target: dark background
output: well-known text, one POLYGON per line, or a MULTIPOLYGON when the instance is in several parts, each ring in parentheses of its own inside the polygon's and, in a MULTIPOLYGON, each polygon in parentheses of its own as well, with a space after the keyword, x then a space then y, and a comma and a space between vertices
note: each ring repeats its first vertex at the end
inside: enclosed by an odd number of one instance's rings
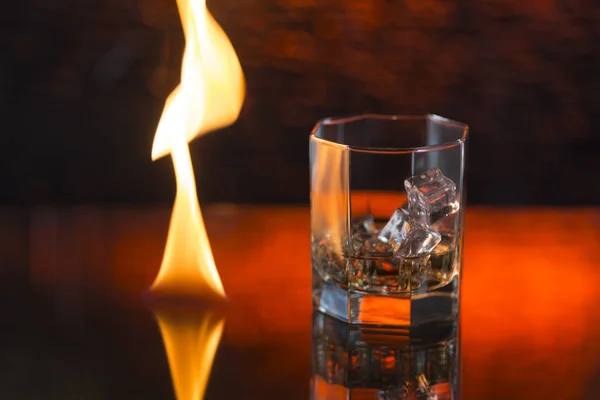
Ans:
MULTIPOLYGON (((239 57, 247 79, 247 99, 236 125, 197 139, 191 146, 202 201, 265 202, 308 202, 308 134, 317 118, 366 112, 407 113, 434 113, 469 123, 471 132, 468 184, 470 204, 600 204, 600 98, 600 3, 596 1, 498 0, 491 1, 401 0, 208 0, 208 7, 230 37, 239 57)), ((165 98, 178 82, 183 39, 175 0, 22 0, 2 3, 0 10, 0 203, 171 202, 175 191, 170 158, 150 162, 151 143, 165 98)))

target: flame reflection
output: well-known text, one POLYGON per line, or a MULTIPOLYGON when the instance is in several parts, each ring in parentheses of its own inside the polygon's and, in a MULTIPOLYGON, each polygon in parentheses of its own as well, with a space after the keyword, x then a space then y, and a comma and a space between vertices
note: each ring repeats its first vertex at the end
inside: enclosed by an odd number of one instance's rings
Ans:
POLYGON ((208 310, 154 309, 153 312, 157 320, 162 336, 167 356, 173 384, 177 400, 197 400, 203 398, 216 352, 222 335, 225 321, 224 317, 215 310, 208 310))

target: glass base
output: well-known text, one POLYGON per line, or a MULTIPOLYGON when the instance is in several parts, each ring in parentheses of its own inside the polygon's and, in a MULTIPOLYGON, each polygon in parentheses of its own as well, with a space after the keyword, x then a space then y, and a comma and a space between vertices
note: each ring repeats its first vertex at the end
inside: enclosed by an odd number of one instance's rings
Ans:
POLYGON ((447 285, 431 290, 422 289, 414 292, 398 294, 382 294, 352 290, 347 288, 340 284, 324 280, 317 272, 313 271, 313 304, 314 308, 335 318, 351 324, 374 325, 379 326, 410 327, 433 324, 440 324, 456 320, 458 316, 458 277, 454 277, 447 285))

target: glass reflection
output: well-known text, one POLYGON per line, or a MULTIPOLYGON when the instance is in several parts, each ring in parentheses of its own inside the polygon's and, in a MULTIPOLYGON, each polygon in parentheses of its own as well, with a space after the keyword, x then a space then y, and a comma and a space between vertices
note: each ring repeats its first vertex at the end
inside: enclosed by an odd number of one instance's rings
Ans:
POLYGON ((153 312, 159 325, 167 356, 173 384, 177 400, 199 400, 203 398, 216 352, 222 335, 225 319, 215 310, 197 310, 170 308, 152 308, 153 312))
POLYGON ((312 350, 312 370, 310 398, 314 400, 370 399, 377 400, 416 399, 421 400, 443 400, 458 399, 460 391, 460 361, 458 328, 454 325, 409 335, 404 332, 385 330, 353 327, 319 313, 313 315, 312 350))

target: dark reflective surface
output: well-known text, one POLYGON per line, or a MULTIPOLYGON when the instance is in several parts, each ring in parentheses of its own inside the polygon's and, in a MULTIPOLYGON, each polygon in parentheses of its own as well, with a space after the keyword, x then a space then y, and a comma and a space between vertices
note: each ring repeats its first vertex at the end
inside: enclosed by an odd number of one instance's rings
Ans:
MULTIPOLYGON (((208 233, 229 300, 227 307, 216 310, 206 306, 182 317, 178 314, 162 316, 175 348, 165 350, 165 327, 159 327, 160 316, 142 300, 142 292, 151 284, 160 265, 169 219, 170 208, 95 207, 16 209, 0 209, 0 313, 2 320, 0 362, 0 399, 174 399, 176 387, 184 388, 197 382, 207 350, 206 339, 225 321, 206 390, 206 399, 246 398, 305 399, 315 394, 311 381, 311 359, 315 363, 310 288, 308 208, 218 206, 205 210, 208 233), (173 373, 173 365, 184 366, 173 373)), ((460 389, 463 399, 590 399, 600 398, 600 291, 596 290, 600 275, 600 211, 596 209, 475 209, 468 210, 460 335, 460 389)), ((367 379, 388 379, 389 369, 367 379)), ((453 368, 440 370, 439 376, 448 376, 453 368)), ((401 346, 385 346, 397 353, 401 346)), ((358 373, 352 382, 365 378, 358 373)), ((438 379, 425 375, 429 383, 438 379)), ((330 345, 338 346, 336 337, 330 345)))

